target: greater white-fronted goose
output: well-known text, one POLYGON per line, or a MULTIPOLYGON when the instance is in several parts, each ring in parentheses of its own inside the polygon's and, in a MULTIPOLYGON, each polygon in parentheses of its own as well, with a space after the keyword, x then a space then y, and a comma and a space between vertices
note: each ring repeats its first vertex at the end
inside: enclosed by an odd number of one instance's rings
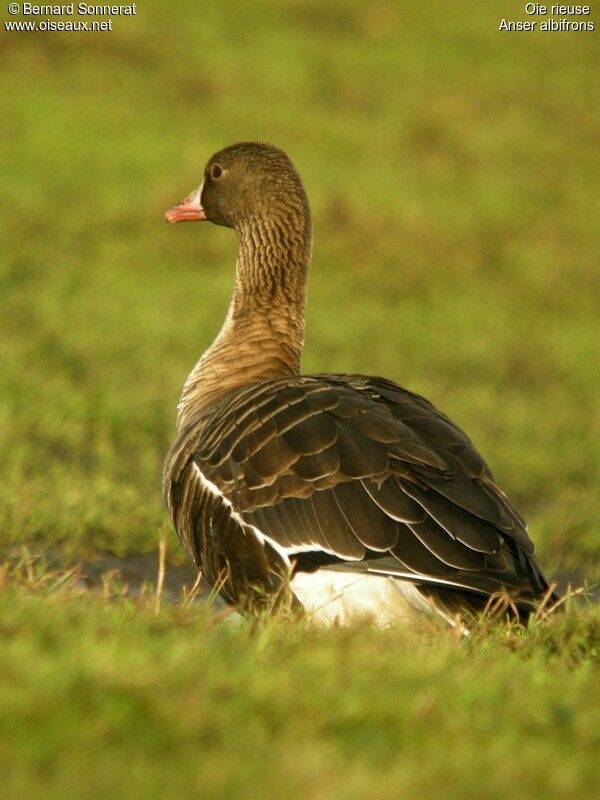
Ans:
POLYGON ((186 551, 224 598, 243 609, 262 607, 285 595, 333 620, 361 610, 385 622, 414 610, 437 611, 449 620, 463 610, 481 610, 496 592, 508 592, 522 617, 549 591, 522 518, 494 481, 491 472, 467 436, 428 401, 386 379, 361 375, 300 375, 300 359, 303 346, 307 271, 311 255, 311 222, 309 205, 300 177, 287 155, 276 147, 260 143, 238 143, 219 151, 207 162, 201 186, 164 216, 170 222, 207 220, 236 230, 238 250, 234 293, 222 330, 188 376, 178 408, 176 440, 165 461, 163 490, 173 523, 186 551))

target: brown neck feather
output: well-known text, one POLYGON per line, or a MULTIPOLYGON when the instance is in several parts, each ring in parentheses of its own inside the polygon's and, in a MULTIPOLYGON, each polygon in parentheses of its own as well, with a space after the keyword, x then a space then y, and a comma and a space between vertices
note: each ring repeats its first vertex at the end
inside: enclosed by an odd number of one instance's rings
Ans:
POLYGON ((310 215, 306 199, 301 195, 296 201, 288 199, 278 214, 262 213, 237 225, 238 251, 234 294, 223 327, 211 346, 201 357, 186 381, 178 408, 177 428, 180 432, 205 408, 233 389, 272 378, 299 374, 301 353, 303 348, 307 273, 311 252, 311 232, 310 215))

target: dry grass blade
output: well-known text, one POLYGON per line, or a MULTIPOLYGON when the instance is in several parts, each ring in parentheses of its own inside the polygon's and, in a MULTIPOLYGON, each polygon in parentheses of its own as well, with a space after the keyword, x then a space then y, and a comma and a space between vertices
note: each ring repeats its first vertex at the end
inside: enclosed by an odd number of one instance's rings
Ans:
POLYGON ((161 528, 158 549, 158 569, 157 582, 154 603, 154 613, 159 614, 161 607, 161 602, 163 591, 166 571, 167 541, 165 527, 161 528))
POLYGON ((186 585, 182 586, 182 598, 179 604, 183 607, 186 607, 192 604, 201 591, 202 586, 203 574, 201 570, 198 570, 196 578, 188 592, 186 585))
POLYGON ((564 605, 570 603, 573 598, 579 596, 585 596, 586 591, 585 587, 581 586, 573 589, 569 586, 562 596, 557 599, 553 604, 546 608, 549 599, 552 595, 553 591, 556 587, 556 584, 552 584, 549 588, 547 592, 535 614, 535 623, 536 625, 545 620, 564 605))
POLYGON ((490 595, 483 610, 480 615, 480 621, 496 620, 510 610, 518 619, 518 610, 512 597, 506 591, 499 591, 490 595))

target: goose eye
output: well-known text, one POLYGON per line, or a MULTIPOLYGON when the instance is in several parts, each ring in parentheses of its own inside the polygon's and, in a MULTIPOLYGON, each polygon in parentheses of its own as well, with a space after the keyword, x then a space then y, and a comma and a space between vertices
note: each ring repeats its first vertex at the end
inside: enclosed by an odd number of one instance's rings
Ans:
POLYGON ((218 179, 222 176, 223 172, 223 171, 222 167, 218 164, 214 164, 211 169, 211 177, 214 179, 218 179))

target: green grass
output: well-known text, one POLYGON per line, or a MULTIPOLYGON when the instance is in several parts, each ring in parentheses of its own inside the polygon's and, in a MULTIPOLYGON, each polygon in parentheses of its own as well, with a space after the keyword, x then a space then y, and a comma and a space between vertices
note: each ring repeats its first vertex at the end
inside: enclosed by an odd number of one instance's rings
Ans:
POLYGON ((216 623, 199 607, 173 607, 156 613, 152 595, 139 600, 107 595, 103 600, 26 564, 9 577, 0 596, 0 721, 2 796, 167 798, 178 797, 361 798, 435 795, 460 798, 588 798, 600 784, 600 680, 600 615, 597 608, 568 611, 526 631, 506 626, 486 626, 462 643, 452 632, 432 624, 417 633, 402 628, 379 633, 367 627, 322 631, 282 618, 255 625, 216 623))
MULTIPOLYGON (((243 138, 269 140, 289 151, 304 178, 314 211, 315 240, 304 371, 358 371, 385 375, 428 397, 468 431, 529 523, 546 571, 573 570, 593 580, 600 566, 598 394, 600 203, 598 33, 500 34, 500 17, 523 19, 522 3, 365 3, 358 0, 237 0, 216 4, 146 0, 133 18, 114 18, 113 32, 98 34, 2 34, 0 157, 3 178, 0 199, 0 556, 24 544, 74 559, 153 552, 166 522, 160 494, 161 463, 174 432, 175 406, 185 375, 221 325, 231 289, 235 244, 231 232, 210 226, 166 226, 161 213, 198 183, 205 160, 218 148, 243 138)), ((308 632, 289 623, 267 625, 263 633, 209 624, 196 608, 151 614, 140 605, 38 591, 11 581, 0 594, 3 783, 14 792, 80 796, 115 794, 138 796, 246 796, 265 779, 270 796, 327 797, 392 797, 445 792, 466 797, 587 797, 598 776, 591 751, 599 724, 592 703, 597 687, 597 611, 570 614, 530 633, 493 631, 459 646, 443 632, 308 632)))

